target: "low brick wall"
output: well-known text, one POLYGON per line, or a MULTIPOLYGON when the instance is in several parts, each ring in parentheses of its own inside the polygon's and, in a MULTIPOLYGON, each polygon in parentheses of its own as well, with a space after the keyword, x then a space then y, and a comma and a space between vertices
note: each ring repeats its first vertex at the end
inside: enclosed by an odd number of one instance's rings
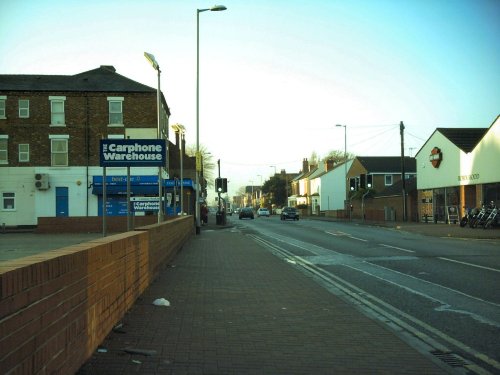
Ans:
POLYGON ((92 354, 110 331, 121 319, 156 276, 159 271, 181 248, 194 232, 193 217, 188 216, 140 228, 134 231, 119 234, 19 259, 0 263, 0 373, 25 374, 49 373, 64 374, 75 373, 92 354))
MULTIPOLYGON (((99 233, 103 231, 102 216, 90 216, 88 217, 38 217, 37 224, 36 233, 99 233)), ((106 223, 107 233, 118 233, 127 231, 127 216, 110 216, 106 218, 106 223)), ((151 224, 157 223, 158 219, 157 216, 149 215, 147 216, 138 216, 133 218, 132 226, 135 228, 151 224)), ((167 220, 172 218, 167 217, 167 220)))

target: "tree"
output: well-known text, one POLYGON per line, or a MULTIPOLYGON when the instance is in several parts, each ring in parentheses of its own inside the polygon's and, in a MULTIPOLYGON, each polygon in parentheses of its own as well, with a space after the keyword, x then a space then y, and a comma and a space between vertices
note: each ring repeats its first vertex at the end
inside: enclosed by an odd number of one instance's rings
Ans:
MULTIPOLYGON (((332 150, 321 160, 325 161, 331 159, 334 161, 334 165, 343 162, 345 159, 344 151, 336 150, 332 150)), ((347 160, 349 160, 355 158, 354 154, 348 152, 347 155, 347 160)))
MULTIPOLYGON (((214 176, 216 166, 212 155, 205 146, 201 145, 199 148, 202 159, 202 165, 203 175, 207 182, 208 187, 214 187, 215 179, 215 174, 214 176)), ((188 145, 186 148, 186 155, 193 157, 196 155, 196 145, 188 145)))
POLYGON ((262 190, 264 194, 271 194, 271 203, 276 205, 281 206, 285 205, 287 201, 287 197, 286 180, 282 176, 278 175, 273 175, 270 179, 265 181, 263 185, 262 190))

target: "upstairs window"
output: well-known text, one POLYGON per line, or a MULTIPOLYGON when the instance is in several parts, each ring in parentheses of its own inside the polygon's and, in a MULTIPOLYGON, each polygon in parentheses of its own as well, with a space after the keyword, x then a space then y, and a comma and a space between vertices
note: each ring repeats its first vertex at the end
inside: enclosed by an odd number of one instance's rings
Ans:
POLYGON ((6 135, 0 135, 0 164, 8 164, 8 136, 6 135))
POLYGON ((3 192, 2 195, 2 210, 5 211, 11 211, 15 210, 15 193, 13 192, 3 192))
POLYGON ((123 102, 124 98, 122 97, 108 97, 109 117, 109 125, 116 125, 123 126, 123 102))
POLYGON ((5 96, 1 96, 0 94, 0 119, 6 119, 6 101, 7 97, 5 96))
POLYGON ((19 100, 19 118, 29 118, 29 100, 19 100))
POLYGON ((65 103, 66 97, 62 96, 50 96, 49 99, 51 103, 51 126, 65 126, 65 103))
POLYGON ((18 146, 19 162, 29 162, 30 158, 29 149, 29 144, 19 144, 18 146))
POLYGON ((389 186, 393 185, 393 176, 389 174, 386 174, 385 177, 385 186, 389 186))
POLYGON ((68 140, 69 136, 51 136, 51 166, 59 167, 62 166, 68 166, 68 140))

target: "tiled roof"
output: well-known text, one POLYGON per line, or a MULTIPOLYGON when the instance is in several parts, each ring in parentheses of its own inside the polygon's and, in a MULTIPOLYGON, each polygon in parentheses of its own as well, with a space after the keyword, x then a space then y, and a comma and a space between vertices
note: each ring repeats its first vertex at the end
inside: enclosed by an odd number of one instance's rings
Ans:
POLYGON ((472 151, 486 133, 488 130, 488 128, 437 128, 436 130, 442 134, 458 147, 465 152, 468 153, 472 151))
MULTIPOLYGON (((369 173, 396 173, 401 172, 401 156, 394 156, 368 157, 358 156, 357 158, 367 171, 369 173)), ((404 159, 405 173, 416 173, 416 159, 412 157, 405 157, 404 159)))
POLYGON ((0 75, 0 91, 50 91, 55 92, 59 91, 64 92, 156 92, 156 89, 139 83, 117 73, 113 66, 100 66, 102 67, 70 76, 66 75, 0 75))

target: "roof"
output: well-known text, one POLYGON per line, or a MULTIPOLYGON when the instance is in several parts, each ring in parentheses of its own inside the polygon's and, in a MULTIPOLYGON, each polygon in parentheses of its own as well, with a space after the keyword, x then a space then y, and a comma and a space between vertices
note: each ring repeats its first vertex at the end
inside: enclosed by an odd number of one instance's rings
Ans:
POLYGON ((437 128, 436 130, 442 134, 454 144, 463 151, 467 153, 471 152, 480 141, 485 134, 488 130, 488 128, 437 128))
POLYGON ((80 92, 156 92, 156 89, 139 83, 117 73, 113 66, 100 66, 99 68, 73 75, 0 75, 0 91, 53 91, 80 92))
MULTIPOLYGON (((359 156, 356 157, 363 166, 367 171, 369 173, 396 173, 401 172, 401 156, 381 156, 367 157, 359 156)), ((405 173, 416 173, 416 159, 412 157, 404 157, 404 161, 405 173)))

